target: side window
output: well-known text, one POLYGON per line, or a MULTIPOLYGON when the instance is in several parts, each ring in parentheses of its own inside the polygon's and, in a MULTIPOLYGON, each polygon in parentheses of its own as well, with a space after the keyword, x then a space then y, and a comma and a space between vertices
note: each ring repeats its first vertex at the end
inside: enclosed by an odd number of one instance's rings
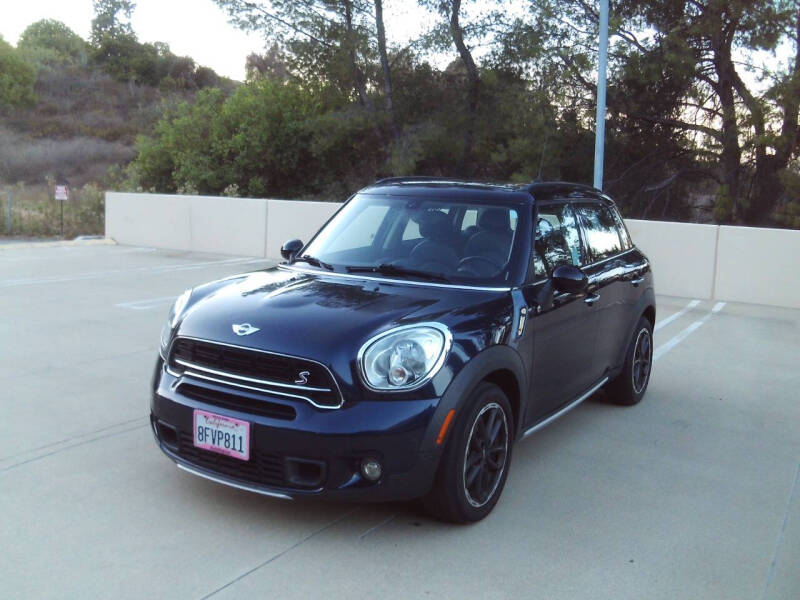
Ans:
POLYGON ((577 210, 581 218, 590 257, 594 263, 622 252, 623 248, 617 223, 611 210, 606 206, 599 204, 584 204, 578 206, 577 210))
POLYGON ((629 233, 619 212, 616 208, 611 209, 611 210, 615 220, 617 224, 617 228, 622 242, 623 249, 627 250, 633 247, 633 243, 629 233))
POLYGON ((462 232, 466 231, 469 227, 474 227, 477 225, 478 211, 477 209, 467 209, 464 213, 461 224, 461 230, 462 232))
POLYGON ((584 264, 581 248, 580 238, 575 215, 569 205, 544 205, 539 207, 535 236, 535 252, 533 261, 535 280, 547 277, 556 267, 567 264, 577 266, 584 264))
POLYGON ((413 240, 417 240, 422 238, 419 228, 419 224, 415 221, 413 219, 409 219, 401 237, 402 241, 413 240))

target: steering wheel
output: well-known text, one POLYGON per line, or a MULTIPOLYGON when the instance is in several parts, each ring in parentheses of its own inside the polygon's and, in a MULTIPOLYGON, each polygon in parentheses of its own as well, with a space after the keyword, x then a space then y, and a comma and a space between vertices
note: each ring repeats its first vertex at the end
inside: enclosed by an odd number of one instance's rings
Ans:
POLYGON ((484 256, 474 255, 463 258, 459 263, 458 268, 464 268, 469 269, 474 271, 475 269, 471 268, 469 264, 474 262, 483 263, 490 266, 493 270, 498 271, 502 270, 502 265, 500 265, 491 259, 484 256))

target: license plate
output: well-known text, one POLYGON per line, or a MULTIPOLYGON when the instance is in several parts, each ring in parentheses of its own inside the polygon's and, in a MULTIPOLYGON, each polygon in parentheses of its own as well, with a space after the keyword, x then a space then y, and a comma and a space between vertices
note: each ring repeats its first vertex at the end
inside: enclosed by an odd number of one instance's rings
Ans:
POLYGON ((245 461, 249 460, 250 454, 249 434, 250 430, 250 423, 240 420, 199 410, 194 410, 194 446, 200 448, 233 457, 245 461))

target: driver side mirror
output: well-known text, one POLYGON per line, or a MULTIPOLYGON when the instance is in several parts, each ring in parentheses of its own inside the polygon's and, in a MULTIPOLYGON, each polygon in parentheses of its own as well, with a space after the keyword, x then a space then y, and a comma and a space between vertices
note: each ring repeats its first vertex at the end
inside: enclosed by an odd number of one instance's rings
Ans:
POLYGON ((298 239, 291 239, 293 240, 286 241, 281 248, 280 252, 282 257, 287 260, 292 260, 296 254, 300 252, 304 245, 302 241, 298 239))
POLYGON ((553 285, 558 291, 563 293, 578 294, 584 293, 587 289, 588 285, 588 278, 582 270, 572 265, 561 265, 554 270, 552 274, 553 285))

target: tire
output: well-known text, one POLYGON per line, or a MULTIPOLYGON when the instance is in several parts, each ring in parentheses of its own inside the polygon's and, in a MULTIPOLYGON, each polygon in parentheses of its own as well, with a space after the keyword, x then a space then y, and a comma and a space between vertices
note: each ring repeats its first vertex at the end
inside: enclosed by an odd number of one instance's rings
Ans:
POLYGON ((620 374, 608 384, 607 389, 611 400, 620 405, 631 406, 639 403, 646 393, 652 369, 653 345, 653 327, 650 321, 644 317, 640 317, 632 338, 629 343, 626 353, 624 365, 620 374))
POLYGON ((470 394, 449 436, 449 440, 443 454, 432 490, 423 500, 423 505, 429 514, 441 520, 457 523, 465 523, 479 521, 488 515, 497 503, 505 484, 510 463, 514 429, 513 416, 508 398, 498 386, 482 381, 470 394))

